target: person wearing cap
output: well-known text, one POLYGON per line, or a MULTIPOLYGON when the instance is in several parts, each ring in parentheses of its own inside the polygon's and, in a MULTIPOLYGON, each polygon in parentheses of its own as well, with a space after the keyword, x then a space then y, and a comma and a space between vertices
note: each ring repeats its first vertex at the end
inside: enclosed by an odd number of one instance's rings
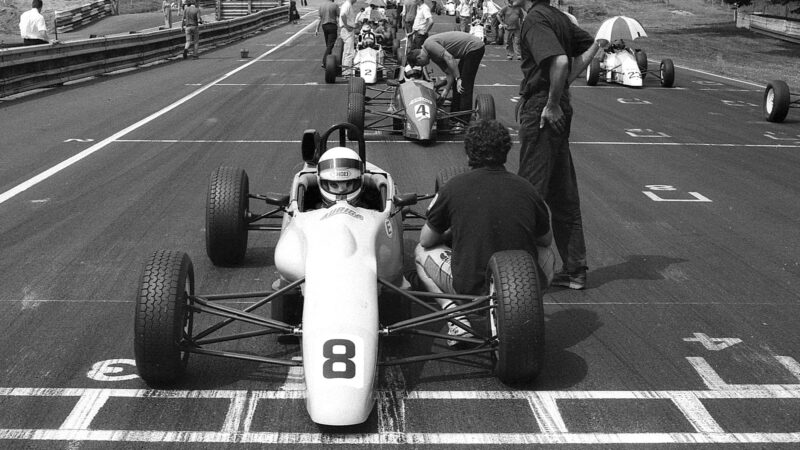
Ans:
POLYGON ((182 27, 185 32, 186 41, 183 53, 183 58, 186 59, 190 48, 193 48, 193 58, 197 60, 199 53, 199 25, 203 23, 202 14, 201 10, 196 4, 196 0, 187 0, 187 7, 184 13, 182 21, 182 27))
POLYGON ((451 31, 432 35, 425 41, 420 49, 412 50, 408 55, 408 62, 412 65, 426 66, 431 60, 445 72, 447 82, 441 97, 445 99, 452 89, 453 95, 451 106, 451 112, 466 111, 472 109, 473 91, 476 75, 485 51, 483 40, 462 31, 451 31))

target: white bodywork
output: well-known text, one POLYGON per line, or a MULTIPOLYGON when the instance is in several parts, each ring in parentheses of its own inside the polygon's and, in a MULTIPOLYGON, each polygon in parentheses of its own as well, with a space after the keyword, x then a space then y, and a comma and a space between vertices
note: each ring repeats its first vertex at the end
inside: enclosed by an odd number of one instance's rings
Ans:
POLYGON ((365 188, 383 190, 383 211, 356 207, 341 201, 327 208, 299 211, 298 192, 316 189, 316 167, 307 165, 294 179, 290 205, 284 218, 283 229, 275 250, 275 264, 282 277, 290 281, 306 278, 302 286, 304 301, 302 324, 302 343, 303 365, 307 392, 306 403, 310 417, 315 423, 339 426, 359 424, 366 421, 374 405, 373 392, 378 350, 378 276, 400 286, 402 279, 402 224, 400 214, 391 216, 395 188, 390 175, 368 162, 364 178, 365 188))
POLYGON ((642 87, 643 83, 641 71, 637 63, 636 58, 631 49, 626 48, 621 50, 617 50, 610 53, 606 53, 604 59, 601 63, 601 69, 605 71, 605 81, 610 82, 614 82, 632 87, 642 87))
POLYGON ((359 76, 364 79, 366 84, 373 84, 379 81, 379 70, 382 70, 383 66, 384 52, 381 48, 377 50, 376 49, 367 47, 359 50, 356 53, 353 64, 355 68, 359 71, 359 76))

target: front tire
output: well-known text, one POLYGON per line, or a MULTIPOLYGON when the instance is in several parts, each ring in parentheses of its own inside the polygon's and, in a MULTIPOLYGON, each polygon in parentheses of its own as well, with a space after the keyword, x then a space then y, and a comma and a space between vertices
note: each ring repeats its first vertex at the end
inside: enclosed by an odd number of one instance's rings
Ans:
POLYGON ((475 120, 479 121, 482 120, 495 120, 496 116, 494 99, 492 95, 488 94, 480 94, 476 96, 475 103, 475 120))
POLYGON ((664 87, 673 87, 675 78, 674 65, 671 59, 663 59, 660 65, 661 85, 664 87))
POLYGON ((763 108, 766 120, 770 122, 782 122, 787 115, 790 107, 790 92, 788 86, 784 81, 778 80, 771 80, 767 85, 764 94, 763 108))
POLYGON ((495 372, 500 381, 510 385, 530 381, 536 378, 543 368, 545 351, 544 313, 541 287, 537 264, 533 256, 523 250, 512 250, 495 253, 490 259, 487 270, 487 278, 494 308, 489 311, 489 323, 491 333, 498 341, 495 353, 495 372))
POLYGON ((191 337, 193 323, 190 298, 194 293, 194 275, 192 263, 187 253, 161 250, 154 253, 145 265, 141 277, 135 312, 134 335, 134 350, 137 369, 140 376, 149 385, 165 385, 175 382, 184 374, 189 354, 181 349, 184 340, 191 337))
POLYGON ((326 56, 325 69, 325 82, 329 84, 336 82, 337 70, 337 65, 335 56, 331 54, 326 56))
POLYGON ((353 77, 349 79, 348 86, 348 94, 357 93, 361 94, 363 97, 366 93, 366 87, 365 80, 360 77, 353 77))
POLYGON ((643 50, 636 49, 635 52, 635 56, 639 69, 641 73, 642 80, 644 80, 647 74, 648 62, 646 54, 643 50))
POLYGON ((206 215, 206 245, 207 255, 215 266, 231 266, 240 263, 244 258, 247 247, 248 235, 247 220, 249 201, 249 181, 246 172, 240 168, 221 166, 211 174, 207 198, 206 215))

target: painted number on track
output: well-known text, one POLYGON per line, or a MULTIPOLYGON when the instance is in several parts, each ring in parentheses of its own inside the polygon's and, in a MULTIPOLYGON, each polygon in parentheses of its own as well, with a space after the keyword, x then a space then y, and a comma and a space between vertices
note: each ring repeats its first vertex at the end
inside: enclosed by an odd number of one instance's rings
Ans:
POLYGON ((647 104, 651 104, 651 102, 650 101, 644 100, 637 98, 628 98, 630 99, 623 98, 619 98, 616 100, 620 103, 625 104, 640 104, 644 105, 647 104))
POLYGON ((629 136, 639 138, 666 138, 671 137, 665 133, 661 132, 657 132, 651 129, 626 129, 625 131, 629 136))
POLYGON ((687 192, 693 198, 665 198, 655 192, 656 191, 677 191, 677 189, 670 185, 648 185, 644 187, 649 190, 643 191, 642 192, 653 201, 660 202, 712 202, 710 199, 697 192, 687 192))
POLYGON ((112 359, 98 362, 93 365, 91 370, 87 373, 87 377, 96 381, 124 381, 139 378, 135 371, 135 360, 131 359, 112 359))
POLYGON ((709 350, 714 351, 719 351, 725 349, 742 342, 742 340, 738 338, 712 338, 703 333, 693 333, 695 337, 683 338, 684 341, 689 342, 695 342, 699 343, 709 350))

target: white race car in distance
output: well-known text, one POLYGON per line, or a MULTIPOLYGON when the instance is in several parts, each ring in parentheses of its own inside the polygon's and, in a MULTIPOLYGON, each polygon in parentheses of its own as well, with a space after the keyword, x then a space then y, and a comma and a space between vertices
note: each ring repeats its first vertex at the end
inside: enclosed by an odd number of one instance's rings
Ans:
POLYGON ((658 71, 648 69, 648 62, 646 54, 643 50, 629 48, 620 40, 607 48, 600 59, 594 58, 587 69, 586 74, 587 85, 595 86, 601 79, 609 83, 615 83, 630 87, 643 87, 647 74, 651 74, 659 79, 662 87, 673 87, 675 79, 674 65, 671 59, 662 59, 658 71))

